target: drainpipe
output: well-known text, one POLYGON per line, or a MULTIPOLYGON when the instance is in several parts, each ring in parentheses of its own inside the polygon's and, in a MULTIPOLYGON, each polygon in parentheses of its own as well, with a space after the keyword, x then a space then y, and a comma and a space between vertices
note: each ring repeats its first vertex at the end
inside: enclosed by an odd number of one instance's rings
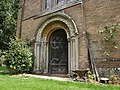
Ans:
MULTIPOLYGON (((24 0, 22 6, 19 8, 23 9, 21 10, 21 14, 20 25, 19 34, 19 38, 21 38, 22 30, 22 23, 24 16, 24 12, 25 4, 25 0, 24 0)), ((21 2, 22 2, 22 1, 21 0, 21 2)))

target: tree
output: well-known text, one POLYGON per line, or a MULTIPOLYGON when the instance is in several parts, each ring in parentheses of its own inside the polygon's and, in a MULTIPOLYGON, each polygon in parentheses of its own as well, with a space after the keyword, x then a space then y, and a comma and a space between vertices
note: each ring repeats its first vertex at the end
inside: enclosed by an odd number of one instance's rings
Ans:
POLYGON ((18 7, 19 0, 1 0, 0 3, 0 49, 4 50, 9 48, 9 42, 12 40, 10 39, 14 39, 16 34, 17 17, 18 7))

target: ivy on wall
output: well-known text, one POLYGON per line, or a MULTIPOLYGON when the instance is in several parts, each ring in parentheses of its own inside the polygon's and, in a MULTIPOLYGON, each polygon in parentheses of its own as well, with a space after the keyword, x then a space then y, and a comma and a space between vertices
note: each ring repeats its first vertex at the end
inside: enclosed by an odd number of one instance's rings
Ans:
POLYGON ((117 24, 109 26, 105 26, 103 30, 98 31, 99 35, 100 35, 101 39, 100 41, 104 52, 104 55, 108 57, 111 55, 111 52, 114 52, 112 51, 119 48, 119 43, 117 35, 118 35, 118 31, 120 28, 120 24, 117 23, 117 24))

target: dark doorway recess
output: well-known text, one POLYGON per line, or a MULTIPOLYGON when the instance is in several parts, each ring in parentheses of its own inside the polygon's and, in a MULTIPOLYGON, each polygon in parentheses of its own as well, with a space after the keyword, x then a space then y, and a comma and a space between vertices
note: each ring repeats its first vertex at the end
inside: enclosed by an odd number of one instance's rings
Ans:
POLYGON ((67 74, 68 72, 68 44, 66 32, 62 29, 57 29, 59 30, 54 31, 51 35, 49 39, 49 62, 48 64, 49 74, 67 74))

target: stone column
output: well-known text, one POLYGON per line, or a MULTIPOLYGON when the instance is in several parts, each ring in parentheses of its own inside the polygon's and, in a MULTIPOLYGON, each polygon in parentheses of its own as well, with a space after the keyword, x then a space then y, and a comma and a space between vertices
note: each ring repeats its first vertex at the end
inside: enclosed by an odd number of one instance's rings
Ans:
POLYGON ((47 54, 47 42, 43 42, 43 53, 42 51, 43 55, 43 63, 44 73, 48 73, 48 67, 47 54))
POLYGON ((36 55, 37 57, 36 52, 36 45, 37 45, 35 41, 34 48, 34 57, 35 55, 34 64, 34 71, 38 70, 37 69, 37 60, 36 55))
POLYGON ((40 56, 39 63, 40 61, 39 65, 41 65, 39 67, 41 72, 43 72, 43 67, 44 69, 43 65, 44 67, 43 63, 44 65, 43 60, 43 54, 44 46, 43 42, 40 42, 41 46, 40 44, 40 51, 39 58, 40 56))
POLYGON ((71 51, 70 49, 71 55, 70 54, 71 57, 71 70, 75 70, 76 68, 76 57, 75 52, 76 54, 75 43, 75 37, 72 37, 70 43, 71 41, 71 49, 70 47, 71 51))
POLYGON ((39 63, 39 61, 40 57, 39 59, 40 50, 40 46, 39 42, 36 42, 35 49, 36 49, 35 52, 36 53, 35 56, 36 54, 35 58, 36 58, 35 62, 36 66, 35 64, 36 68, 36 71, 39 71, 39 66, 40 68, 39 63))
POLYGON ((68 73, 71 73, 71 45, 70 38, 68 38, 68 73))
POLYGON ((76 54, 75 52, 76 58, 76 69, 78 69, 78 57, 79 53, 78 49, 79 47, 78 42, 79 44, 78 40, 78 36, 76 36, 75 41, 75 50, 76 54))

